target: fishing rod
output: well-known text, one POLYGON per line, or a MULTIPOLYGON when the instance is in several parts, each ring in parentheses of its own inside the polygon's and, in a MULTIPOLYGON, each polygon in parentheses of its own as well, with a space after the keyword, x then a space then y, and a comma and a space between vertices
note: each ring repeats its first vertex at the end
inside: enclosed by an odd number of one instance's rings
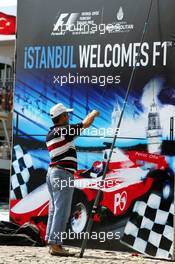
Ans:
MULTIPOLYGON (((108 158, 105 165, 104 171, 102 177, 101 182, 102 184, 105 179, 107 170, 108 170, 108 166, 111 159, 116 140, 118 137, 118 135, 121 123, 124 113, 127 103, 130 92, 131 91, 132 83, 134 79, 136 72, 137 66, 137 62, 139 61, 141 53, 141 46, 143 42, 145 34, 147 30, 149 20, 153 2, 153 0, 150 0, 150 3, 146 20, 144 24, 144 26, 141 37, 139 52, 138 53, 135 64, 132 70, 125 97, 122 109, 118 122, 114 137, 111 146, 108 158)), ((90 234, 92 229, 93 223, 93 219, 98 207, 98 203, 99 204, 102 192, 102 191, 99 187, 92 209, 90 213, 88 222, 85 234, 85 237, 82 244, 80 253, 79 257, 82 258, 87 244, 88 238, 88 234, 90 234)))

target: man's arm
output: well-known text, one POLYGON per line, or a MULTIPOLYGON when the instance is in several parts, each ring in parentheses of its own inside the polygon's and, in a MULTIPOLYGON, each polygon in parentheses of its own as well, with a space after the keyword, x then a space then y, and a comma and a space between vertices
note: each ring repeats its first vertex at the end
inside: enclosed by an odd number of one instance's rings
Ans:
POLYGON ((99 112, 95 110, 94 110, 88 114, 84 119, 82 122, 83 124, 83 128, 88 128, 93 122, 95 118, 95 117, 99 116, 99 112))
POLYGON ((88 114, 81 123, 80 123, 73 125, 68 125, 67 128, 63 128, 63 129, 65 133, 65 138, 69 141, 73 140, 75 137, 80 136, 80 135, 83 130, 84 129, 89 127, 93 122, 95 117, 99 115, 99 112, 95 110, 94 110, 88 114))

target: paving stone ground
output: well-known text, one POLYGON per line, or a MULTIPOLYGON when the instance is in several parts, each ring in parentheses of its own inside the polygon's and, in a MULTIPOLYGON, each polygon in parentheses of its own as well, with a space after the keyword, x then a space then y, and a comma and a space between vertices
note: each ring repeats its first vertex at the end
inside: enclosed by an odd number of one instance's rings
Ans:
MULTIPOLYGON (((144 257, 142 255, 134 256, 130 253, 127 253, 112 251, 89 249, 86 250, 83 258, 80 259, 78 256, 74 257, 63 257, 53 256, 49 255, 48 251, 48 247, 36 247, 4 246, 0 246, 0 264, 17 264, 21 263, 27 264, 31 263, 51 264, 59 263, 64 264, 90 264, 88 263, 97 264, 127 264, 125 263, 134 264, 162 264, 175 263, 175 262, 170 262, 163 260, 157 260, 144 257)), ((70 252, 75 252, 78 254, 80 249, 77 247, 69 247, 70 252)))

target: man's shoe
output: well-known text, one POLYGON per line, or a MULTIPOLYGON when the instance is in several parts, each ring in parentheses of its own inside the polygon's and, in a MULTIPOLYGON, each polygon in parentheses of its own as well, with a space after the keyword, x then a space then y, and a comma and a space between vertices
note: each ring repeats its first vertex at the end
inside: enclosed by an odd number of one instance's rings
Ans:
POLYGON ((52 245, 54 246, 50 246, 49 251, 50 254, 52 255, 59 256, 63 256, 67 257, 71 256, 75 256, 75 253, 70 253, 69 250, 67 250, 58 245, 59 246, 55 245, 52 245))

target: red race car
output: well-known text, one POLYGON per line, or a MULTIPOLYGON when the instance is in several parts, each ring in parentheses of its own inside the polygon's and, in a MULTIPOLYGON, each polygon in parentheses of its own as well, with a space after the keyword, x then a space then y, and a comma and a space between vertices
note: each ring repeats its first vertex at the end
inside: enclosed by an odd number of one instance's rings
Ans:
MULTIPOLYGON (((110 150, 105 150, 104 154, 104 158, 102 162, 96 161, 89 170, 78 170, 74 176, 74 184, 75 188, 69 225, 71 230, 77 233, 84 231, 87 223, 89 211, 91 208, 99 188, 102 190, 102 194, 98 210, 94 217, 94 221, 100 222, 104 220, 111 221, 128 213, 137 199, 149 192, 155 179, 154 174, 157 178, 156 172, 160 172, 167 173, 168 164, 167 163, 164 156, 137 151, 132 151, 124 152, 116 147, 113 152, 106 176, 105 180, 102 181, 103 170, 110 150)), ((20 200, 12 200, 11 203, 10 216, 12 220, 20 224, 27 222, 35 223, 39 228, 44 238, 47 221, 48 205, 49 196, 46 184, 43 184, 20 200)))
POLYGON ((104 153, 104 157, 103 162, 96 161, 89 170, 80 170, 75 173, 75 179, 74 181, 75 189, 70 220, 70 226, 72 230, 77 233, 84 231, 87 223, 89 211, 90 211, 94 202, 98 190, 101 189, 102 193, 101 199, 99 204, 97 212, 94 217, 94 221, 100 222, 101 221, 111 222, 112 220, 116 221, 116 218, 129 212, 135 200, 146 194, 150 190, 154 180, 154 171, 164 170, 169 166, 163 156, 136 151, 129 151, 125 153, 118 149, 114 149, 108 169, 105 180, 102 181, 102 177, 108 155, 110 150, 106 150, 104 153))

